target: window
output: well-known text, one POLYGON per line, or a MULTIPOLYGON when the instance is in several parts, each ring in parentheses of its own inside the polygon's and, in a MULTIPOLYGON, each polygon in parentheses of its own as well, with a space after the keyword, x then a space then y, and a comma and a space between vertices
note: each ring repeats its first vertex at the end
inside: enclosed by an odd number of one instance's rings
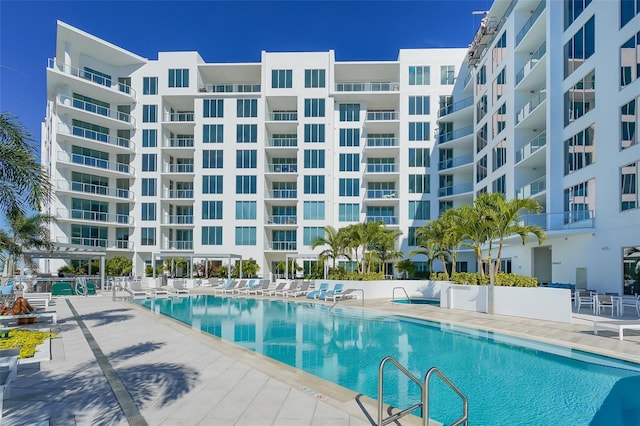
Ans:
POLYGON ((236 209, 235 218, 238 220, 256 220, 256 213, 257 205, 255 201, 236 201, 236 209))
POLYGON ((325 143, 325 124, 304 124, 304 142, 311 143, 325 143))
POLYGON ((157 105, 143 105, 143 122, 157 122, 157 105))
POLYGON ((360 129, 355 129, 340 129, 339 134, 340 138, 339 145, 344 147, 349 146, 359 146, 360 134, 360 129))
MULTIPOLYGON (((637 15, 640 11, 640 3, 636 0, 620 0, 620 26, 621 28, 625 25, 637 15)), ((591 0, 585 0, 588 4, 591 0)), ((580 0, 573 0, 578 1, 580 0)))
POLYGON ((339 206, 339 219, 338 217, 339 222, 359 222, 359 218, 360 216, 359 212, 360 208, 359 209, 359 204, 355 203, 340 203, 339 206))
POLYGON ((478 70, 476 74, 476 95, 478 95, 483 91, 487 81, 486 72, 486 66, 482 65, 478 70))
POLYGON ((143 77, 143 95, 153 95, 157 94, 158 78, 156 77, 143 77))
POLYGON ((257 168, 257 150, 238 150, 236 153, 236 168, 257 168))
POLYGON ((485 123, 476 134, 476 153, 480 152, 483 148, 487 146, 488 128, 486 123, 485 123))
POLYGON ((564 95, 564 106, 565 116, 564 123, 565 127, 569 124, 581 117, 595 107, 595 71, 592 71, 568 91, 564 95))
POLYGON ((157 186, 156 179, 154 178, 142 178, 142 196, 156 196, 157 194, 157 186))
POLYGON ((203 99, 203 118, 222 118, 224 115, 224 99, 203 99))
POLYGON ((409 193, 430 193, 430 179, 429 175, 422 175, 417 174, 413 175, 409 175, 409 193))
POLYGON ((409 115, 426 115, 430 114, 430 96, 409 96, 409 115))
POLYGON ((595 17, 591 17, 584 26, 579 29, 576 33, 564 46, 564 77, 567 77, 581 66, 586 60, 592 56, 595 50, 595 17))
POLYGON ((358 178, 339 178, 339 196, 359 196, 360 183, 358 178))
POLYGON ((154 203, 141 203, 141 220, 144 221, 155 221, 156 219, 156 204, 154 203))
POLYGON ((297 244, 297 232, 294 230, 273 230, 272 233, 272 242, 273 240, 272 248, 276 250, 296 250, 297 244))
POLYGON ((621 130, 620 135, 621 139, 620 144, 620 149, 625 149, 637 144, 638 142, 638 127, 640 123, 640 115, 638 109, 638 104, 640 103, 640 99, 633 99, 629 102, 621 107, 620 120, 621 130))
POLYGON ((325 150, 304 150, 304 168, 325 168, 325 150))
POLYGON ((492 119, 493 137, 495 137, 505 129, 506 125, 507 114, 507 110, 506 101, 496 110, 497 111, 493 114, 492 119))
POLYGON ((325 77, 326 71, 323 69, 306 69, 305 72, 305 88, 322 88, 326 87, 325 81, 325 77))
POLYGON ((217 125, 203 125, 203 143, 223 143, 223 127, 222 123, 217 125))
POLYGON ((564 222, 568 223, 590 219, 595 209, 595 179, 591 179, 576 185, 575 185, 564 190, 564 209, 565 213, 564 222))
POLYGON ((409 85, 430 85, 430 66, 409 66, 409 85))
POLYGON ((414 220, 430 220, 430 201, 409 201, 409 219, 414 220))
POLYGON ((223 168, 223 150, 203 150, 202 154, 203 162, 203 168, 223 168))
POLYGON ((235 245, 247 245, 256 246, 256 227, 235 227, 235 245))
POLYGON ((440 217, 446 211, 453 208, 453 201, 439 201, 438 211, 440 217))
POLYGON ((572 137, 564 141, 564 174, 567 175, 575 171, 585 167, 595 162, 595 147, 594 143, 595 131, 595 125, 592 125, 580 131, 572 137))
MULTIPOLYGON (((564 0, 564 29, 566 30, 577 18, 582 12, 591 2, 591 0, 564 0)), ((622 0, 623 4, 626 0, 622 0)))
POLYGON ((430 163, 430 152, 429 148, 409 148, 409 167, 429 167, 430 163))
POLYGON ((325 194, 325 176, 314 176, 316 175, 311 176, 307 175, 308 176, 304 176, 304 194, 325 194))
POLYGON ((236 194, 256 194, 257 190, 257 177, 254 175, 237 175, 236 178, 236 194))
POLYGON ((257 124, 237 124, 237 136, 236 141, 239 143, 257 143, 257 124))
POLYGON ((409 122, 409 141, 426 141, 430 140, 430 122, 409 122))
POLYGON ((621 171, 621 203, 620 207, 622 211, 639 208, 640 194, 638 190, 638 179, 640 175, 640 162, 635 162, 626 165, 620 169, 621 171))
POLYGON ((237 117, 242 118, 253 117, 257 117, 257 99, 237 99, 237 117))
POLYGON ((185 87, 189 87, 189 69, 169 69, 168 74, 169 72, 168 79, 168 87, 172 88, 185 87))
POLYGON ((201 241, 202 245, 222 245, 222 226, 203 226, 202 229, 202 239, 201 241))
POLYGON ((476 182, 480 182, 482 180, 487 177, 488 170, 487 165, 488 161, 487 159, 487 155, 485 155, 479 159, 476 163, 476 182))
POLYGON ((498 74, 494 80, 493 89, 494 103, 498 101, 504 94, 506 90, 506 67, 504 67, 498 74))
POLYGON ((497 193, 499 193, 505 195, 506 193, 506 180, 505 175, 503 175, 498 178, 492 182, 492 192, 497 193))
POLYGON ((84 66, 83 70, 82 77, 90 80, 98 84, 110 87, 112 86, 112 79, 110 75, 101 72, 84 66))
POLYGON ((157 171, 157 165, 156 154, 143 154, 142 157, 142 171, 151 172, 157 171))
POLYGON ((153 129, 143 129, 142 132, 142 146, 145 147, 156 147, 157 145, 157 130, 153 129))
POLYGON ((345 122, 354 121, 360 121, 360 104, 339 104, 339 121, 345 122))
POLYGON ((203 181, 203 185, 202 192, 204 194, 223 194, 223 176, 219 175, 206 175, 202 177, 203 181))
POLYGON ((223 219, 223 205, 222 201, 202 201, 202 219, 206 220, 211 219, 219 220, 223 219))
POLYGON ((419 227, 409 227, 408 229, 408 233, 407 242, 408 246, 417 246, 417 242, 416 237, 415 235, 418 228, 419 227))
POLYGON ((317 99, 304 99, 304 117, 325 117, 325 99, 321 98, 317 99))
POLYGON ((292 88, 292 70, 272 70, 272 88, 292 88))
POLYGON ((156 245, 156 228, 143 227, 142 229, 141 227, 141 245, 146 246, 156 245))
POLYGON ((455 81, 455 67, 452 65, 444 65, 442 66, 441 67, 441 85, 453 85, 455 81))
POLYGON ((500 142, 496 144, 492 151, 492 170, 494 171, 501 167, 506 163, 507 159, 507 143, 505 139, 500 142))
POLYGON ((320 239, 324 237, 324 227, 303 227, 303 245, 310 246, 320 239))
POLYGON ((500 37, 492 50, 492 58, 493 72, 497 69, 506 55, 506 46, 507 34, 505 30, 500 37))
POLYGON ((639 32, 633 36, 622 45, 620 51, 620 85, 623 87, 635 81, 640 75, 640 32, 639 32))
POLYGON ((303 212, 303 216, 305 220, 325 220, 325 201, 305 201, 303 206, 304 210, 303 212))
POLYGON ((477 118, 476 123, 479 123, 484 116, 486 115, 488 107, 487 102, 487 95, 482 95, 476 104, 476 114, 477 118))
POLYGON ((339 154, 339 171, 359 171, 360 158, 358 153, 353 153, 349 154, 339 154))

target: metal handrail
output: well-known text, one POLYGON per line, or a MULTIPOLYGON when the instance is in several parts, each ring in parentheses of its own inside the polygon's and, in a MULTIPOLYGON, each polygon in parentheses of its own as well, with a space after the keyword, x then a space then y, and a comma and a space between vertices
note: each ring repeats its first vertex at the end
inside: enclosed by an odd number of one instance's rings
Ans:
POLYGON ((428 426, 429 420, 429 381, 433 373, 436 373, 442 380, 450 388, 463 400, 463 415, 453 423, 450 426, 454 426, 462 424, 467 425, 468 423, 468 400, 466 396, 436 367, 432 367, 427 372, 424 380, 423 395, 423 399, 422 403, 424 408, 423 419, 423 424, 428 426))
POLYGON ((399 289, 403 291, 406 296, 406 297, 409 301, 410 298, 405 288, 403 287, 395 287, 393 288, 392 297, 392 301, 396 300, 395 297, 395 291, 399 289))
POLYGON ((355 292, 359 292, 362 294, 361 303, 361 304, 364 309, 364 290, 362 289, 348 289, 343 292, 341 297, 335 299, 333 304, 329 309, 330 312, 341 300, 347 300, 347 298, 344 298, 344 295, 355 292))
POLYGON ((420 388, 422 396, 424 393, 424 384, 403 366, 390 356, 387 356, 381 361, 378 372, 378 419, 377 426, 383 426, 394 422, 415 410, 422 407, 424 403, 424 395, 421 401, 408 408, 401 411, 386 418, 383 418, 383 411, 384 367, 387 362, 391 362, 395 366, 408 378, 416 384, 420 388))

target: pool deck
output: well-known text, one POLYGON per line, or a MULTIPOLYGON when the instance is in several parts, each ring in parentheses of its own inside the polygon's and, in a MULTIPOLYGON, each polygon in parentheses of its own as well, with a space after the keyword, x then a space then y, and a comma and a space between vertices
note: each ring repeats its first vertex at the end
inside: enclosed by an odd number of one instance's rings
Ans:
MULTIPOLYGON (((60 333, 51 343, 51 360, 20 365, 17 378, 4 397, 2 425, 83 425, 87 424, 134 425, 293 425, 362 426, 370 424, 354 400, 355 393, 341 387, 211 336, 122 300, 113 301, 110 293, 97 296, 58 298, 52 308, 58 313, 58 324, 52 327, 60 333)), ((602 331, 597 337, 593 333, 593 321, 612 319, 574 313, 573 323, 567 324, 446 309, 428 305, 398 305, 385 300, 369 300, 364 304, 367 309, 438 321, 528 338, 640 362, 640 331, 629 331, 621 342, 614 331, 602 331)), ((360 307, 360 301, 344 301, 339 306, 360 307)), ((372 401, 364 399, 374 417, 377 409, 372 401)), ((624 319, 637 319, 635 312, 624 319)))

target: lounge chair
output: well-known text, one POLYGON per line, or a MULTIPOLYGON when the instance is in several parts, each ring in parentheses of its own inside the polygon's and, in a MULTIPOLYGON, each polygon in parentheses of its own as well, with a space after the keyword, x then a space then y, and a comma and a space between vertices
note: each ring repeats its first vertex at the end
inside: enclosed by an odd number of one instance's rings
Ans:
POLYGON ((232 293, 235 294, 240 294, 245 291, 250 289, 258 285, 259 280, 256 280, 252 279, 247 281, 245 286, 235 288, 232 293))
POLYGON ((236 280, 238 281, 234 281, 234 283, 227 288, 226 289, 224 288, 219 291, 223 294, 227 294, 227 293, 231 294, 236 290, 242 288, 246 286, 246 280, 236 280))
POLYGON ((278 283, 275 288, 271 289, 272 288, 268 288, 265 290, 261 290, 256 293, 265 296, 270 296, 275 295, 276 292, 279 292, 283 290, 287 287, 288 283, 285 281, 281 281, 283 282, 278 283))
POLYGON ((23 321, 28 324, 44 322, 43 320, 49 320, 53 324, 57 324, 57 312, 47 312, 35 311, 30 314, 8 315, 0 315, 0 322, 15 322, 20 325, 23 321))
POLYGON ((300 281, 296 280, 295 280, 290 283, 288 288, 284 288, 283 290, 274 292, 273 295, 276 296, 281 296, 285 297, 288 292, 291 292, 297 290, 300 286, 301 285, 300 281))
POLYGON ((143 289, 140 282, 138 281, 132 281, 128 287, 125 287, 125 290, 130 293, 131 296, 135 298, 138 297, 146 297, 148 294, 148 289, 143 289))
POLYGON ((289 291, 283 295, 286 297, 292 297, 305 296, 311 291, 310 288, 310 284, 312 284, 308 281, 303 281, 302 283, 297 289, 289 291))
POLYGON ((329 284, 327 283, 321 283, 319 287, 312 291, 305 296, 309 299, 318 299, 320 295, 324 295, 324 294, 329 288, 329 284))
POLYGON ((73 295, 75 294, 73 290, 73 288, 70 282, 57 282, 52 285, 52 291, 51 289, 52 296, 64 296, 73 295))
POLYGON ((247 295, 256 295, 261 294, 260 292, 264 291, 269 289, 270 285, 270 280, 266 279, 267 280, 258 280, 258 284, 254 285, 251 289, 245 289, 239 293, 247 295))
POLYGON ((346 299, 354 299, 358 297, 355 289, 347 289, 343 291, 336 294, 329 294, 325 295, 325 299, 323 300, 330 301, 334 301, 346 299))
POLYGON ((216 294, 221 293, 228 289, 231 289, 237 285, 238 281, 239 280, 230 279, 226 279, 223 284, 219 287, 214 288, 214 291, 216 294))
POLYGON ((321 300, 327 300, 327 297, 335 298, 334 297, 341 294, 343 290, 344 284, 340 283, 336 283, 333 289, 325 291, 324 294, 320 294, 318 298, 321 300))
POLYGON ((187 295, 189 294, 189 290, 186 286, 186 284, 185 280, 174 279, 173 283, 173 287, 168 289, 171 294, 178 295, 187 295))
POLYGON ((597 335, 599 330, 608 330, 617 331, 619 334, 619 340, 623 340, 623 332, 625 329, 630 330, 640 330, 640 321, 634 320, 630 321, 598 321, 594 322, 594 334, 597 335))

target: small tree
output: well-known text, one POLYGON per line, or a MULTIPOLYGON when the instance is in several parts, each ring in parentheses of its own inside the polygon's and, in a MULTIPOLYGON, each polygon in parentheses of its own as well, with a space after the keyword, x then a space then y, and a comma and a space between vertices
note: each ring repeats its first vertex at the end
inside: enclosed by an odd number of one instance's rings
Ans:
POLYGON ((415 273, 415 264, 409 259, 405 259, 396 263, 396 267, 397 271, 403 274, 403 278, 405 279, 412 278, 415 273))
POLYGON ((132 267, 133 265, 132 260, 127 258, 123 256, 116 256, 106 260, 105 265, 105 274, 108 276, 125 276, 129 275, 132 271, 132 267))

